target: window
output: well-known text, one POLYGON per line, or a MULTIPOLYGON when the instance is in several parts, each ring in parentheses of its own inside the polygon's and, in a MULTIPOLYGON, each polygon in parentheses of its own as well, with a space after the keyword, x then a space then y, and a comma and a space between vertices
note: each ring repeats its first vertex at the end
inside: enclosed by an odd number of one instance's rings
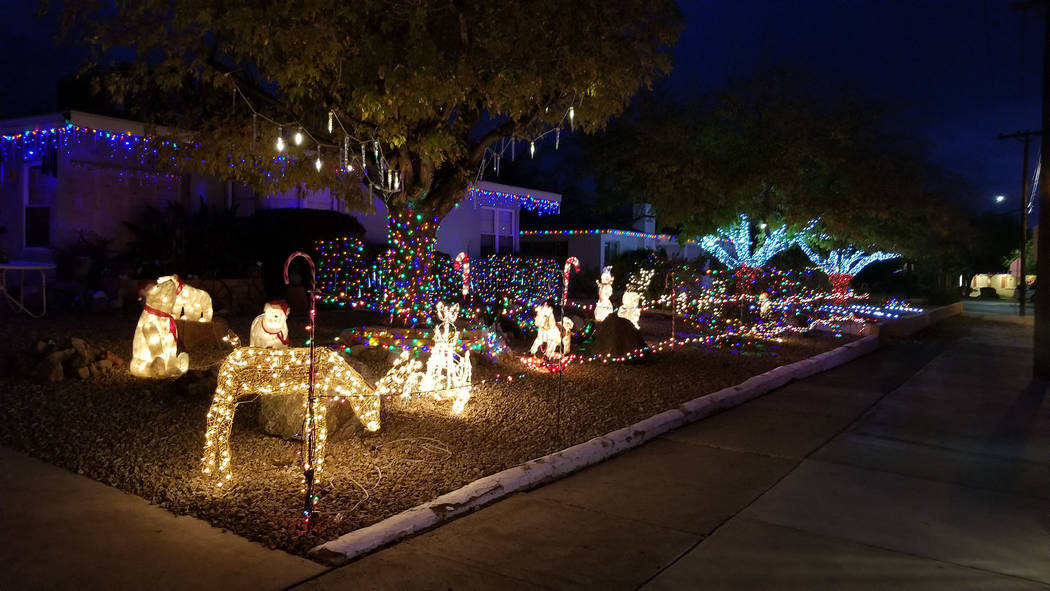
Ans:
POLYGON ((26 166, 26 183, 24 225, 24 235, 25 247, 51 247, 51 211, 57 186, 57 178, 46 173, 40 164, 26 166))
POLYGON ((482 257, 492 254, 514 252, 517 232, 517 211, 513 209, 483 207, 479 208, 480 253, 482 257))
POLYGON ((611 265, 619 255, 619 243, 615 241, 604 242, 604 250, 603 265, 611 265))

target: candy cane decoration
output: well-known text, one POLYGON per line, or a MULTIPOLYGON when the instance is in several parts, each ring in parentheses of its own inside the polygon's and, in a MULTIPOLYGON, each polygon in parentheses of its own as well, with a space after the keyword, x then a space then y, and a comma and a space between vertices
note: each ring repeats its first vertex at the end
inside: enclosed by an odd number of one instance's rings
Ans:
POLYGON ((454 270, 461 271, 462 277, 462 294, 465 298, 469 294, 470 262, 469 256, 464 252, 460 252, 455 259, 454 264, 454 270))
POLYGON ((574 268, 577 273, 580 271, 580 263, 577 257, 571 256, 566 259, 563 271, 563 293, 561 303, 562 307, 567 304, 570 273, 574 268))

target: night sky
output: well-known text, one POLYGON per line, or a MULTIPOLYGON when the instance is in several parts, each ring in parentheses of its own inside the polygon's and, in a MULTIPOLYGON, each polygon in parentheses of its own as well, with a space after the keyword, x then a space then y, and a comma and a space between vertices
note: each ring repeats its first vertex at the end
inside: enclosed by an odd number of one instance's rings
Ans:
MULTIPOLYGON (((934 161, 970 179, 978 193, 972 197, 975 206, 1001 193, 1014 200, 1019 191, 1021 159, 1020 142, 995 140, 996 133, 1039 128, 1042 27, 1037 13, 1013 10, 1011 0, 779 0, 694 0, 681 2, 687 21, 676 55, 676 66, 670 83, 676 88, 718 89, 730 78, 745 78, 764 68, 783 64, 806 69, 820 80, 853 88, 865 97, 888 102, 895 109, 892 130, 922 137, 934 161)), ((82 50, 54 44, 54 21, 35 16, 36 0, 0 0, 0 38, 3 45, 0 79, 5 80, 5 91, 0 94, 0 117, 6 118, 56 110, 55 87, 58 79, 74 71, 85 54, 82 50)))

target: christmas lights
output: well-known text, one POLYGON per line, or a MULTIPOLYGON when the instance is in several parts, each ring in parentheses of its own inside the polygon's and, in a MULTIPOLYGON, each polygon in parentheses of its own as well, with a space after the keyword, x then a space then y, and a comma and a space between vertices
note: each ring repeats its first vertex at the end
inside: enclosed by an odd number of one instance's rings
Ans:
POLYGON ((467 192, 467 199, 480 206, 493 207, 511 207, 518 206, 522 209, 542 215, 558 214, 560 210, 560 201, 547 199, 527 193, 509 193, 484 189, 474 186, 467 192))
POLYGON ((597 283, 599 287, 598 292, 598 302, 595 307, 594 314, 596 321, 600 322, 613 312, 613 307, 610 300, 613 290, 612 286, 614 278, 611 272, 612 266, 607 266, 602 269, 600 280, 597 283))
POLYGON ((471 367, 468 350, 461 355, 457 352, 460 347, 460 332, 453 326, 459 315, 459 304, 447 306, 441 302, 436 305, 437 316, 441 323, 434 331, 434 346, 426 365, 426 370, 419 382, 419 387, 422 391, 430 392, 439 400, 449 398, 453 399, 452 411, 456 414, 461 414, 471 396, 471 367))
POLYGON ((878 251, 868 254, 851 246, 842 249, 832 250, 824 257, 806 242, 802 240, 798 242, 800 247, 810 260, 828 275, 832 285, 832 291, 838 298, 847 298, 849 293, 849 285, 853 277, 865 267, 874 262, 898 258, 899 254, 878 251))
POLYGON ((470 260, 468 255, 464 252, 460 252, 454 260, 454 269, 462 273, 462 285, 461 292, 464 297, 468 296, 470 289, 470 260))
MULTIPOLYGON (((623 237, 649 239, 665 242, 677 242, 677 238, 673 235, 663 234, 652 234, 626 230, 604 229, 596 229, 592 230, 520 230, 519 236, 573 236, 596 235, 606 235, 618 237, 623 237)), ((697 242, 693 240, 686 240, 684 244, 696 244, 697 242)))
POLYGON ((287 322, 289 311, 287 304, 282 301, 272 301, 264 305, 264 311, 252 321, 250 332, 250 346, 258 348, 286 348, 289 343, 289 334, 287 322))
POLYGON ((629 291, 625 291, 622 297, 622 303, 616 314, 621 318, 630 321, 635 328, 639 330, 640 309, 639 307, 640 297, 637 292, 629 291))
POLYGON ((145 290, 143 311, 138 321, 134 335, 132 358, 129 364, 130 371, 135 377, 152 378, 163 378, 183 375, 188 369, 189 360, 187 352, 177 353, 178 336, 176 321, 172 313, 176 296, 177 284, 173 281, 161 281, 152 285, 145 290))
POLYGON ((574 256, 570 256, 566 260, 563 270, 563 289, 561 303, 564 307, 568 301, 568 294, 570 274, 573 269, 578 273, 580 270, 580 263, 578 258, 574 256))
POLYGON ((301 397, 305 408, 310 402, 314 424, 308 424, 304 429, 313 436, 304 438, 304 445, 314 446, 301 457, 313 459, 313 465, 304 464, 304 471, 313 470, 315 484, 319 483, 324 461, 324 451, 327 432, 325 418, 328 401, 349 403, 358 419, 368 431, 380 429, 380 399, 359 374, 335 351, 321 349, 315 354, 314 373, 318 379, 316 387, 320 393, 311 398, 307 395, 311 382, 311 348, 289 348, 281 349, 241 347, 229 354, 220 366, 215 394, 207 416, 204 450, 201 460, 203 473, 218 479, 216 485, 220 487, 233 478, 229 440, 238 399, 253 394, 268 396, 288 395, 301 397))
POLYGON ((708 235, 700 238, 700 247, 713 256, 731 270, 742 267, 761 268, 774 256, 794 245, 797 239, 789 233, 787 226, 782 225, 767 234, 759 247, 752 251, 751 223, 746 215, 741 214, 738 222, 718 229, 717 235, 708 235))
POLYGON ((175 299, 171 314, 178 320, 183 320, 205 322, 211 322, 213 315, 212 300, 210 294, 203 290, 185 284, 178 275, 158 277, 157 283, 170 281, 176 284, 175 299))

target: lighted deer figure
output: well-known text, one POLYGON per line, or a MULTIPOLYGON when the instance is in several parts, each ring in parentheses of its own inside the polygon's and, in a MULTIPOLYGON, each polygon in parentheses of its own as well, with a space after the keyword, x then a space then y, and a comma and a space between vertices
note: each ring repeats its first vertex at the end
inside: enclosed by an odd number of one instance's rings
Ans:
POLYGON ((437 303, 437 316, 442 323, 434 329, 434 345, 426 365, 426 371, 420 383, 420 389, 424 392, 428 392, 438 399, 453 398, 452 411, 457 414, 462 412, 471 396, 471 382, 472 370, 469 358, 469 349, 459 356, 460 332, 453 326, 459 315, 459 304, 452 304, 447 306, 441 302, 437 303))

